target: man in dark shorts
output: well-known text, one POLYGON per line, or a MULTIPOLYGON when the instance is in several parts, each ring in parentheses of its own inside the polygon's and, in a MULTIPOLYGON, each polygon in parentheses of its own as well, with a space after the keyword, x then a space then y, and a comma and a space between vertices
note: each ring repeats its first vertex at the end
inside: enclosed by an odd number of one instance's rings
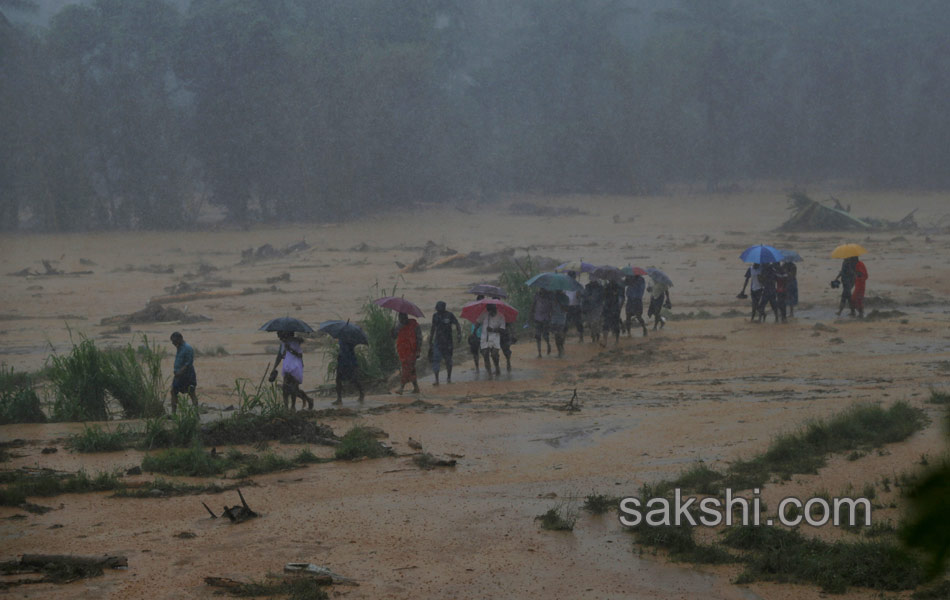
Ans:
POLYGON ((446 304, 443 300, 436 303, 429 335, 428 345, 431 364, 435 380, 433 385, 439 385, 439 375, 441 363, 445 362, 446 374, 446 382, 450 384, 453 364, 454 345, 452 328, 455 327, 456 339, 461 344, 461 327, 455 315, 451 312, 446 310, 446 304))
MULTIPOLYGON (((565 334, 573 325, 578 332, 580 342, 584 342, 584 331, 582 303, 583 299, 583 291, 567 291, 565 293, 569 301, 567 309, 567 322, 565 334)), ((573 280, 577 281, 577 273, 574 271, 570 271, 566 274, 573 280)))
POLYGON ((635 275, 626 278, 625 282, 626 284, 625 292, 626 300, 626 327, 628 334, 632 336, 632 331, 631 326, 634 319, 639 323, 642 328, 644 337, 648 335, 648 330, 643 317, 643 297, 646 287, 646 283, 642 276, 635 275))
POLYGON ((551 351, 549 328, 552 309, 553 297, 551 292, 545 289, 541 289, 536 292, 530 311, 534 323, 535 331, 535 337, 537 345, 538 358, 542 358, 542 348, 541 343, 543 338, 547 347, 547 354, 550 355, 551 351))
POLYGON ((745 278, 742 290, 736 297, 744 300, 747 296, 745 293, 746 287, 751 283, 751 300, 752 312, 751 321, 755 321, 762 294, 762 286, 760 282, 759 276, 761 269, 761 265, 756 263, 748 267, 745 273, 745 278))
POLYGON ((838 275, 832 282, 832 287, 836 287, 836 282, 840 282, 840 286, 842 291, 838 309, 837 316, 840 316, 846 304, 849 306, 851 316, 855 316, 855 308, 852 301, 852 289, 855 283, 856 273, 856 265, 858 261, 858 257, 854 257, 844 259, 838 275))
POLYGON ((609 333, 613 332, 615 339, 615 343, 619 343, 619 339, 621 327, 621 312, 624 301, 624 289, 615 281, 609 280, 604 288, 603 325, 602 331, 603 335, 602 346, 606 345, 607 340, 609 333))
POLYGON ((355 351, 355 345, 349 342, 340 339, 336 367, 336 389, 337 399, 333 404, 342 404, 342 397, 343 385, 345 381, 351 381, 357 387, 359 394, 359 402, 363 402, 365 397, 364 390, 361 384, 357 357, 355 351))
POLYGON ((194 368, 194 349, 184 341, 182 334, 176 331, 170 335, 171 342, 176 348, 176 353, 173 370, 174 374, 171 390, 171 408, 173 414, 177 412, 178 393, 187 393, 197 408, 198 402, 195 391, 197 383, 196 378, 196 372, 194 368))

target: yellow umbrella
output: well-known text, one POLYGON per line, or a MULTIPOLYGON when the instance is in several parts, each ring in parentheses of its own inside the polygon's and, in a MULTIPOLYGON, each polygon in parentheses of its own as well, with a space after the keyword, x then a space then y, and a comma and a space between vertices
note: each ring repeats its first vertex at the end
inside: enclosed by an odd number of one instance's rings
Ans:
POLYGON ((831 258, 843 259, 860 256, 860 255, 868 253, 866 249, 860 245, 855 243, 851 243, 838 246, 831 254, 831 258))

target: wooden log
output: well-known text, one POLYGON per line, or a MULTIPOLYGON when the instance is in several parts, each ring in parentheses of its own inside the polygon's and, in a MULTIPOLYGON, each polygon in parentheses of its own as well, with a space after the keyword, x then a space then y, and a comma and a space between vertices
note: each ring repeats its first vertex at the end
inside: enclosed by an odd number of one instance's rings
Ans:
POLYGON ((210 290, 204 291, 160 296, 152 298, 149 302, 164 304, 226 297, 239 296, 245 294, 244 290, 222 289, 220 290, 210 290))
POLYGON ((128 566, 128 562, 127 557, 107 555, 100 556, 54 555, 38 554, 24 554, 20 559, 20 564, 27 566, 42 567, 49 564, 57 564, 69 566, 84 567, 119 568, 128 566))

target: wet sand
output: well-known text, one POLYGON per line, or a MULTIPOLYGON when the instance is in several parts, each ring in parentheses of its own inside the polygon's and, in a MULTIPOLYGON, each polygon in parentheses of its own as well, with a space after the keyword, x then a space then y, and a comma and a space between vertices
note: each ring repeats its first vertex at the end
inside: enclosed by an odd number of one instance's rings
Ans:
MULTIPOLYGON (((318 563, 359 581, 360 587, 334 587, 331 593, 350 598, 819 598, 817 587, 769 584, 733 585, 739 567, 694 568, 640 552, 613 516, 581 515, 572 533, 542 531, 533 518, 558 504, 579 506, 587 494, 634 495, 642 484, 676 475, 699 459, 716 469, 764 450, 771 438, 812 418, 830 416, 857 401, 908 401, 925 409, 934 423, 908 440, 854 461, 835 456, 821 472, 762 490, 770 508, 786 495, 840 494, 914 468, 921 456, 942 454, 941 408, 925 403, 930 387, 945 389, 950 367, 950 235, 934 233, 809 234, 777 235, 768 232, 788 217, 780 190, 730 196, 677 196, 639 199, 570 197, 528 200, 585 209, 588 215, 548 218, 508 216, 506 202, 474 208, 474 215, 436 206, 344 224, 210 232, 65 235, 6 235, 0 238, 0 273, 11 273, 52 258, 63 271, 93 270, 92 276, 6 277, 0 295, 0 361, 23 371, 41 368, 51 346, 59 352, 69 348, 69 328, 104 343, 125 344, 132 334, 108 335, 100 319, 135 311, 204 263, 218 268, 210 276, 231 281, 231 289, 267 288, 266 278, 290 272, 277 291, 184 302, 173 306, 214 319, 189 325, 151 324, 131 328, 165 344, 171 330, 180 330, 199 352, 223 346, 229 355, 200 357, 197 362, 201 402, 220 409, 236 403, 231 393, 236 377, 259 381, 277 344, 257 329, 266 319, 287 314, 315 323, 331 318, 358 318, 359 305, 381 288, 403 294, 430 313, 437 299, 456 311, 467 301, 466 286, 493 277, 452 267, 400 275, 396 263, 411 264, 429 238, 467 253, 516 246, 536 256, 660 267, 673 278, 673 313, 707 311, 717 318, 670 321, 664 330, 603 348, 569 338, 566 358, 535 359, 534 342, 525 331, 516 345, 512 378, 474 378, 469 361, 458 365, 453 384, 434 387, 424 379, 421 396, 370 395, 362 407, 350 396, 343 401, 360 415, 326 419, 339 435, 358 422, 383 428, 400 457, 347 463, 337 462, 256 477, 244 495, 263 518, 236 526, 209 519, 199 500, 215 508, 237 502, 236 494, 131 500, 93 493, 31 500, 57 509, 22 520, 6 520, 21 510, 0 506, 0 534, 7 559, 24 552, 128 554, 130 569, 74 584, 21 586, 11 592, 24 598, 211 598, 204 576, 258 579, 292 561, 318 563), (798 250, 801 308, 788 324, 753 324, 721 313, 748 307, 737 298, 745 268, 736 257, 748 244, 769 242, 798 250), (858 241, 868 248, 868 297, 886 296, 905 316, 870 322, 835 317, 836 293, 827 286, 840 264, 826 255, 844 241, 858 241), (461 455, 453 469, 417 470, 411 461, 410 435, 432 453, 461 455), (241 250, 269 243, 278 249, 303 239, 312 248, 281 258, 240 265, 241 250), (173 266, 172 275, 125 269, 154 264, 173 266), (559 410, 577 389, 581 410, 573 415, 559 410), (173 537, 184 530, 197 534, 192 540, 173 537), (819 322, 837 331, 816 331, 819 322), (349 250, 365 241, 367 251, 349 250)), ((61 441, 81 424, 0 426, 0 438, 28 440, 4 469, 24 465, 95 471, 140 464, 141 452, 83 455, 67 452, 61 441), (47 444, 60 447, 58 454, 40 455, 47 444)), ((917 221, 926 226, 944 215, 947 196, 857 195, 848 198, 856 214, 896 219, 918 206, 917 221)), ((308 343, 305 388, 322 383, 323 357, 308 343)), ((899 510, 882 508, 873 519, 898 521, 899 510)), ((877 592, 853 590, 843 598, 877 598, 877 592)), ((827 528, 811 532, 822 537, 851 535, 827 528)), ((877 488, 883 505, 899 495, 877 488)), ((293 453, 300 448, 271 444, 273 450, 293 453)))

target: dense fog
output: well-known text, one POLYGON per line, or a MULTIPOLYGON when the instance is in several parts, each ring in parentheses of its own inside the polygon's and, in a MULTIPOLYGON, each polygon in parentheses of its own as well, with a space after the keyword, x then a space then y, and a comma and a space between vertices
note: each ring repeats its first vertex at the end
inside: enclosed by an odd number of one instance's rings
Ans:
POLYGON ((494 198, 506 192, 656 194, 672 183, 691 182, 711 191, 729 190, 749 179, 779 179, 805 185, 834 178, 869 188, 947 188, 950 183, 950 4, 944 0, 469 0, 96 0, 87 2, 0 0, 0 229, 189 228, 202 210, 215 205, 236 222, 340 219, 417 202, 452 202, 494 198))

